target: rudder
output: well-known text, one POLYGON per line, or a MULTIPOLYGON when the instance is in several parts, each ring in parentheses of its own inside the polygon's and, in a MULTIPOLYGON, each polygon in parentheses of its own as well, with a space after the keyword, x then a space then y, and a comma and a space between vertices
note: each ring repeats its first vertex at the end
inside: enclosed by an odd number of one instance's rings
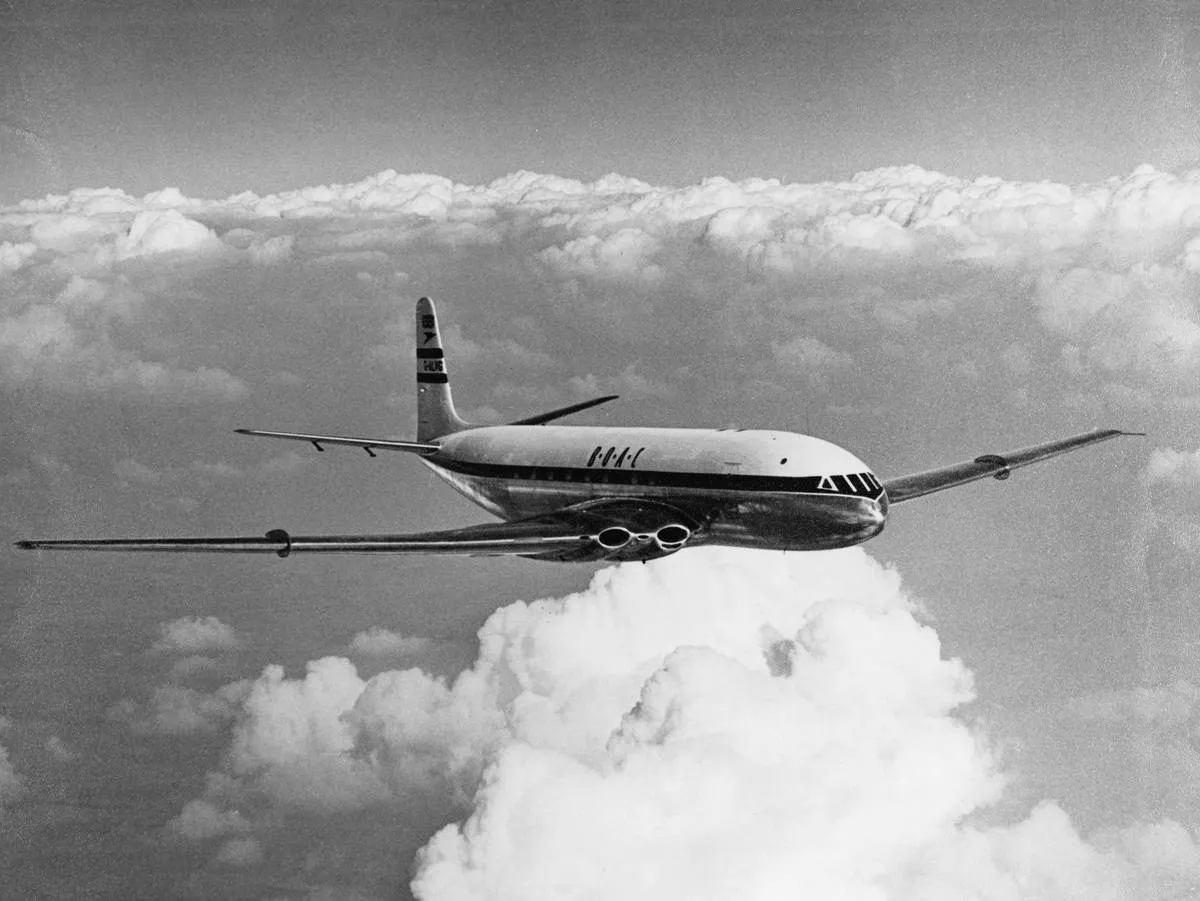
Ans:
POLYGON ((421 297, 416 304, 416 351, 418 406, 417 441, 425 442, 470 427, 458 415, 454 407, 445 361, 445 357, 435 308, 429 297, 421 297))

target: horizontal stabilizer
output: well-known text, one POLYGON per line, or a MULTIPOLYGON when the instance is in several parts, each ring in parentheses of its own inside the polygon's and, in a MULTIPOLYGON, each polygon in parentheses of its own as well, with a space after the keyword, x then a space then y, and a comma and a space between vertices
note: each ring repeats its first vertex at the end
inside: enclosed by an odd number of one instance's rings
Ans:
POLYGON ((617 399, 618 395, 607 395, 567 406, 509 423, 511 425, 538 425, 617 399))
POLYGON ((1141 436, 1145 433, 1108 429, 1095 431, 1072 437, 999 454, 983 454, 971 460, 911 475, 884 480, 883 484, 890 502, 896 503, 989 477, 1001 480, 1007 479, 1012 470, 1120 436, 1141 436))
POLYGON ((439 450, 439 445, 435 443, 352 437, 320 435, 249 429, 235 429, 237 433, 246 435, 303 441, 313 444, 318 451, 324 451, 324 444, 361 447, 374 457, 374 449, 409 452, 421 454, 430 453, 439 450))

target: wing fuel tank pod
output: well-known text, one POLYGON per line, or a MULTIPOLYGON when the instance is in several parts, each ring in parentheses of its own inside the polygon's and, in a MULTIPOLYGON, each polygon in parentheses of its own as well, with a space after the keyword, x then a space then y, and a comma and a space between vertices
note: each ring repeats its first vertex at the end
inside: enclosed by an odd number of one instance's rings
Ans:
POLYGON ((981 464, 989 464, 1001 467, 992 477, 998 480, 1006 480, 1011 476, 1012 472, 1008 461, 1002 456, 995 454, 985 454, 974 458, 973 462, 981 464))

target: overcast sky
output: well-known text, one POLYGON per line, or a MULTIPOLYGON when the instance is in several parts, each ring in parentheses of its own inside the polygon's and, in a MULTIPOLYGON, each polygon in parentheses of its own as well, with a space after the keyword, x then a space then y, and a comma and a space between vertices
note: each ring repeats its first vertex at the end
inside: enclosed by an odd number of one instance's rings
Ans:
POLYGON ((238 426, 412 438, 412 306, 419 295, 437 300, 459 409, 477 422, 502 422, 606 392, 622 400, 576 417, 577 423, 767 427, 812 432, 850 448, 884 478, 1105 426, 1149 431, 1013 475, 896 507, 885 532, 861 551, 785 555, 696 549, 641 567, 569 567, 514 560, 0 555, 0 871, 18 892, 134 898, 791 898, 798 882, 829 898, 1176 898, 1200 887, 1200 616, 1193 603, 1200 580, 1200 173, 1194 173, 1193 33, 1187 4, 1034 4, 828 4, 809 12, 711 5, 234 5, 201 13, 148 4, 6 5, 0 85, 0 540, 65 536, 384 532, 450 527, 489 519, 407 457, 295 446, 233 435, 238 426))
POLYGON ((956 173, 1079 180, 1127 172, 1142 162, 1173 168, 1200 160, 1195 99, 1196 9, 1184 0, 878 0, 856 3, 737 2, 451 2, 327 4, 318 0, 233 0, 204 4, 100 0, 96 2, 9 0, 0 11, 0 155, 0 197, 10 200, 78 187, 111 185, 140 193, 170 185, 203 197, 351 180, 386 168, 432 172, 475 183, 522 168, 587 179, 613 171, 657 183, 682 184, 713 174, 812 180, 903 162, 956 173))

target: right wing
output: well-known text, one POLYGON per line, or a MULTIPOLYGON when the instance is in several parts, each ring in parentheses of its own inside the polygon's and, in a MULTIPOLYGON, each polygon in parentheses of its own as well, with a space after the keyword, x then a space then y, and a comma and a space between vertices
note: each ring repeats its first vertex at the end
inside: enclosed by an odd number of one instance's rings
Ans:
POLYGON ((478 555, 482 556, 534 554, 575 550, 596 540, 596 536, 546 523, 519 522, 515 523, 491 523, 451 530, 393 535, 294 536, 282 529, 273 529, 261 537, 229 537, 25 540, 17 542, 17 547, 29 550, 133 551, 156 552, 271 553, 283 558, 295 553, 317 552, 478 555))
POLYGON ((884 480, 883 484, 890 503, 897 503, 988 477, 1006 480, 1014 469, 1120 436, 1135 435, 1140 436, 1144 433, 1108 429, 1095 431, 1072 437, 999 454, 983 454, 971 460, 915 474, 884 480))
POLYGON ((148 552, 273 553, 280 557, 309 552, 470 555, 479 556, 519 555, 557 561, 644 560, 673 553, 696 538, 696 524, 684 513, 651 501, 600 499, 566 507, 552 513, 513 522, 488 523, 451 530, 393 535, 295 536, 282 529, 271 530, 262 537, 141 538, 126 539, 45 539, 17 541, 17 547, 27 550, 137 551, 148 552))

